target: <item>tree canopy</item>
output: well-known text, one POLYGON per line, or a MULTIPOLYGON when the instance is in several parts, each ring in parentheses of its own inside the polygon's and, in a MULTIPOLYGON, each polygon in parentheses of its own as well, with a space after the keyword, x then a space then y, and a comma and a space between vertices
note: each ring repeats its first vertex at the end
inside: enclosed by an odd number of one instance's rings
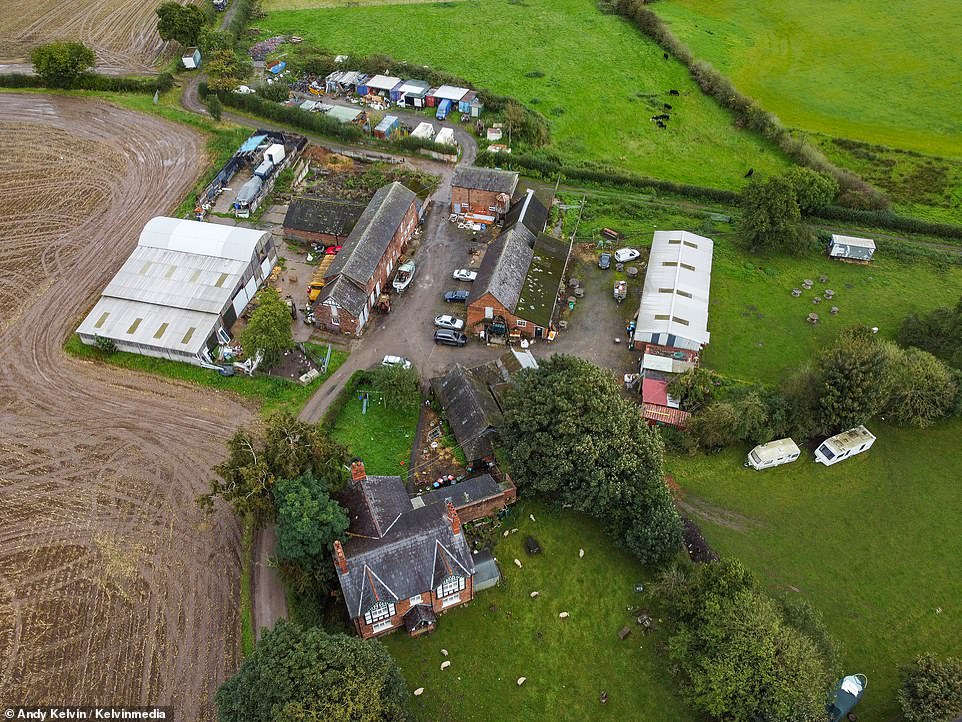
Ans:
POLYGON ((610 373, 574 356, 556 355, 542 362, 539 369, 522 372, 506 401, 505 416, 500 432, 511 470, 521 489, 526 489, 598 517, 624 545, 646 563, 663 563, 677 552, 681 540, 680 521, 662 475, 663 447, 658 434, 644 423, 637 406, 624 398, 610 373))
POLYGON ((407 694, 405 682, 393 659, 379 641, 328 633, 317 627, 307 627, 281 620, 259 640, 252 654, 233 677, 222 684, 215 697, 219 718, 223 722, 382 722, 403 722, 410 719, 404 705, 407 694))
POLYGON ((825 718, 825 700, 834 678, 834 646, 816 614, 801 601, 793 601, 790 607, 765 595, 752 575, 737 560, 725 560, 671 571, 657 587, 665 597, 673 623, 668 642, 669 658, 677 665, 687 698, 697 708, 715 718, 740 722, 752 722, 763 719, 773 722, 822 722, 825 718))
POLYGON ((825 350, 817 357, 815 365, 819 387, 818 392, 821 423, 824 430, 833 433, 866 423, 884 408, 891 386, 891 357, 882 342, 867 327, 855 327, 841 332, 833 346, 825 350))
POLYGON ((925 428, 952 412, 959 391, 956 374, 932 354, 915 348, 903 349, 890 345, 892 355, 890 363, 891 374, 890 391, 883 411, 898 424, 925 428))
POLYGON ((283 352, 292 349, 294 345, 291 326, 292 322, 290 310, 286 303, 280 296, 277 290, 271 286, 264 286, 257 296, 258 304, 251 314, 249 320, 239 335, 239 341, 248 356, 253 357, 258 351, 263 354, 262 364, 267 368, 274 366, 279 360, 283 352))
POLYGON ((962 715, 962 660, 955 658, 940 659, 933 654, 922 654, 911 663, 899 669, 902 686, 898 696, 905 718, 910 722, 951 722, 962 715))
POLYGON ((783 177, 773 177, 765 180, 754 179, 743 189, 741 197, 741 215, 738 226, 738 238, 743 245, 753 251, 766 250, 785 250, 796 252, 805 244, 808 236, 800 226, 801 212, 795 190, 791 183, 783 177))
POLYGON ((204 507, 211 508, 215 498, 223 498, 241 516, 251 514, 258 523, 274 518, 276 510, 272 490, 278 479, 292 479, 309 472, 317 478, 326 480, 332 490, 340 489, 345 479, 344 464, 348 457, 347 450, 329 437, 319 425, 304 423, 289 413, 278 413, 251 427, 238 429, 227 443, 228 458, 213 469, 217 477, 211 481, 210 491, 199 499, 204 507))
POLYGON ((940 307, 926 314, 912 314, 904 320, 897 338, 899 344, 905 346, 913 346, 929 352, 955 368, 962 369, 962 297, 953 308, 940 307))
POLYGON ((174 40, 185 46, 196 46, 206 23, 206 18, 203 11, 196 5, 192 4, 182 5, 177 2, 169 1, 161 4, 156 10, 158 18, 157 29, 161 39, 166 41, 174 40))
POLYGON ((801 166, 796 165, 789 169, 784 175, 785 180, 790 184, 795 193, 797 202, 802 213, 812 213, 833 203, 839 191, 839 184, 832 176, 801 166))
POLYGON ((76 86, 78 82, 95 64, 96 59, 93 51, 80 42, 55 42, 35 47, 31 54, 31 61, 37 74, 48 87, 69 89, 76 86))
POLYGON ((420 383, 420 376, 414 367, 404 368, 401 364, 391 366, 380 366, 370 371, 369 376, 372 389, 380 394, 387 408, 409 408, 418 406, 421 400, 420 383))

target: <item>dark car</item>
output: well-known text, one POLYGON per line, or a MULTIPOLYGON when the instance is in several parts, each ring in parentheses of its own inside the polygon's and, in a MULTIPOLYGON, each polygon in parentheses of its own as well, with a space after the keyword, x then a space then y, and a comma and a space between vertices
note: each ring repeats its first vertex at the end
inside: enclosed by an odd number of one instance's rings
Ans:
POLYGON ((466 303, 469 295, 469 292, 465 290, 458 290, 454 291, 449 291, 444 294, 444 300, 447 302, 455 302, 466 303))
POLYGON ((441 344, 462 347, 467 343, 467 336, 463 333, 450 329, 437 329, 434 334, 434 340, 436 344, 441 344))
POLYGON ((598 267, 603 270, 607 270, 610 268, 611 260, 611 254, 606 252, 600 255, 598 263, 598 267))

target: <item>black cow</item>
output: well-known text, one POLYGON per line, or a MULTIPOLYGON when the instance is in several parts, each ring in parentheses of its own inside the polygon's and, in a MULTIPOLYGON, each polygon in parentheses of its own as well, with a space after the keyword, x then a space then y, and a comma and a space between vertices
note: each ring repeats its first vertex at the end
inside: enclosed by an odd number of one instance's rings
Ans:
POLYGON ((669 54, 666 52, 664 53, 663 54, 663 58, 666 60, 670 59, 669 58, 669 54))
POLYGON ((743 177, 748 178, 752 177, 754 173, 754 169, 752 168, 745 174, 745 176, 743 177))
POLYGON ((669 89, 669 95, 672 96, 678 96, 680 95, 679 91, 675 89, 671 89, 670 91, 669 89))
POLYGON ((663 107, 665 110, 672 110, 673 108, 673 106, 667 103, 665 103, 664 102, 663 107))
POLYGON ((667 127, 665 123, 663 121, 659 120, 657 123, 658 127, 662 128, 663 129, 667 127))

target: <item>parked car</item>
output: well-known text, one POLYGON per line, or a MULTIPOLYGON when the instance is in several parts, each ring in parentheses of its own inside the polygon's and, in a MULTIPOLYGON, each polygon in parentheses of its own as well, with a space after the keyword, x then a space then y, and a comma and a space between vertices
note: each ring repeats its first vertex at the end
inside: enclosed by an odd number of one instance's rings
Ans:
POLYGON ((414 261, 407 261, 399 267, 396 275, 393 281, 392 286, 397 293, 401 293, 407 289, 413 280, 416 269, 414 261))
POLYGON ((449 291, 444 294, 444 300, 447 302, 455 302, 466 303, 469 296, 469 292, 464 290, 458 290, 454 291, 449 291))
POLYGON ((464 269, 458 269, 453 272, 453 279, 461 281, 466 281, 470 282, 475 280, 477 277, 477 272, 464 269))
POLYGON ((607 270, 610 268, 611 260, 611 254, 606 252, 600 255, 598 263, 598 267, 603 270, 607 270))
POLYGON ((412 365, 411 361, 404 357, 389 355, 385 355, 381 363, 381 365, 385 367, 400 366, 406 369, 410 369, 412 365))
POLYGON ((467 343, 467 336, 462 332, 451 329, 442 328, 435 331, 434 336, 434 343, 439 344, 461 347, 467 343))
POLYGON ((639 250, 628 248, 623 248, 615 251, 615 261, 618 263, 625 263, 639 258, 641 254, 639 250))
POLYGON ((443 314, 435 317, 434 324, 439 328, 450 329, 458 331, 462 330, 465 324, 464 320, 451 315, 443 314))

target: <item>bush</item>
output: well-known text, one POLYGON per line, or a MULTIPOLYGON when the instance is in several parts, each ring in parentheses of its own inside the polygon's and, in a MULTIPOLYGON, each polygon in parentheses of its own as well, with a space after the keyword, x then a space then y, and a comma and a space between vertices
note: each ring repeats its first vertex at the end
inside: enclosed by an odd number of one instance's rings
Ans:
POLYGON ((208 112, 213 119, 219 121, 221 120, 223 106, 220 100, 216 94, 209 96, 206 105, 208 112))
POLYGON ((257 115, 266 119, 287 124, 305 131, 332 138, 347 141, 357 141, 364 137, 362 130, 357 126, 343 124, 321 113, 311 113, 296 107, 281 105, 259 97, 255 94, 248 95, 226 91, 219 91, 218 95, 224 105, 257 115))
POLYGON ((900 675, 902 686, 898 696, 905 718, 910 722, 950 722, 962 714, 962 660, 951 658, 942 660, 931 654, 922 654, 912 663, 901 668, 900 675))
POLYGON ((55 42, 35 47, 30 55, 35 72, 42 80, 46 87, 67 89, 79 87, 78 82, 94 67, 96 58, 92 50, 78 42, 55 42))
POLYGON ((114 354, 117 350, 116 345, 112 339, 97 335, 95 338, 95 344, 100 351, 105 354, 114 354))
POLYGON ((184 5, 170 0, 161 4, 155 11, 158 18, 157 29, 162 41, 174 40, 185 46, 196 46, 201 33, 207 22, 203 11, 196 5, 190 4, 184 5))

